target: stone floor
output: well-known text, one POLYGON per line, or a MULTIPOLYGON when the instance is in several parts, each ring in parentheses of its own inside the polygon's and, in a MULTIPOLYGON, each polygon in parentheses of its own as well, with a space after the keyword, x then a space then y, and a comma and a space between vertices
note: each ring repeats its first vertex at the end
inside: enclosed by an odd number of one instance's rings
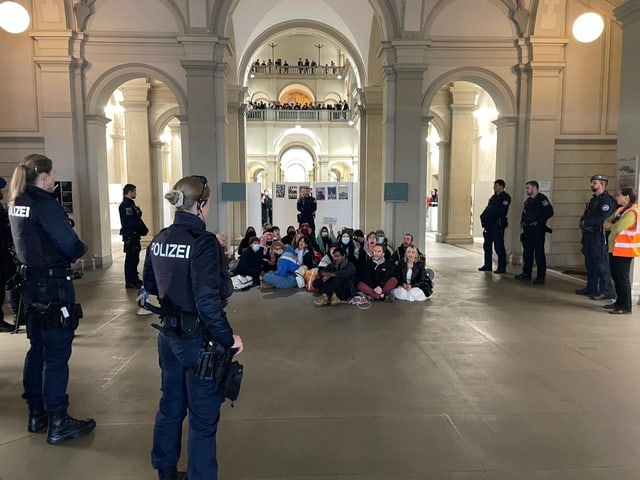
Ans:
MULTIPOLYGON (((512 276, 476 272, 482 257, 475 251, 439 244, 428 245, 429 264, 436 272, 434 299, 423 304, 383 303, 364 311, 349 305, 313 308, 311 294, 299 291, 261 293, 258 289, 233 295, 228 314, 247 349, 240 357, 246 369, 241 396, 234 409, 224 404, 219 435, 220 479, 443 480, 627 480, 640 478, 640 325, 637 312, 630 316, 610 316, 597 303, 573 293, 579 282, 551 273, 543 287, 514 281, 512 276)), ((70 397, 72 415, 93 417, 99 422, 94 434, 54 447, 46 444, 44 435, 26 432, 26 410, 21 398, 21 368, 27 344, 24 334, 0 334, 0 479, 131 480, 156 478, 149 461, 153 420, 159 396, 159 373, 151 317, 135 317, 134 292, 123 288, 120 257, 112 268, 87 273, 77 286, 86 317, 77 332, 71 364, 70 397)))

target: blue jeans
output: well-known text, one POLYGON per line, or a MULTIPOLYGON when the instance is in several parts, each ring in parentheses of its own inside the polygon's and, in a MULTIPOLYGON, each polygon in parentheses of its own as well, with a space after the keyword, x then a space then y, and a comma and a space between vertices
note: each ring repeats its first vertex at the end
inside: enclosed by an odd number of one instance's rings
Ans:
POLYGON ((161 333, 158 336, 158 349, 162 383, 161 388, 162 394, 155 422, 151 455, 152 464, 155 469, 170 469, 177 466, 181 450, 182 424, 188 410, 189 414, 188 447, 188 479, 193 480, 217 480, 216 434, 220 411, 224 398, 215 391, 212 380, 201 380, 187 370, 197 365, 199 352, 203 349, 203 338, 185 339, 174 338, 161 333))

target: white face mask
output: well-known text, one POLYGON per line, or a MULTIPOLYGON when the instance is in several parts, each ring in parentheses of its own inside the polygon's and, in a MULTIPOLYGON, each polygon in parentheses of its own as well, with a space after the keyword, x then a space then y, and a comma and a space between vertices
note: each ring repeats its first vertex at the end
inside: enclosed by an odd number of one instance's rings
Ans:
POLYGON ((256 252, 261 248, 259 244, 253 244, 255 245, 251 245, 253 246, 251 247, 254 252, 256 252))

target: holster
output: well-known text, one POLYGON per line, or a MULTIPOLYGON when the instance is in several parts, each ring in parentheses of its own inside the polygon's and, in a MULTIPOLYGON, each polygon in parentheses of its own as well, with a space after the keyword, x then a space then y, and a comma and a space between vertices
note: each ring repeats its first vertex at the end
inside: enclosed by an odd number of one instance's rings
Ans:
POLYGON ((172 312, 174 313, 162 314, 160 324, 154 323, 150 325, 168 336, 185 339, 194 338, 200 334, 200 323, 199 318, 196 314, 190 313, 172 312))
POLYGON ((243 366, 238 362, 232 360, 237 349, 223 347, 211 339, 200 352, 197 366, 192 369, 194 375, 203 380, 210 380, 214 382, 214 386, 217 393, 229 399, 233 402, 238 398, 243 374, 243 366))
POLYGON ((30 312, 34 312, 41 329, 53 328, 70 329, 74 330, 79 326, 79 321, 83 316, 82 308, 80 304, 66 304, 58 302, 51 302, 46 304, 41 302, 34 302, 27 307, 30 312))

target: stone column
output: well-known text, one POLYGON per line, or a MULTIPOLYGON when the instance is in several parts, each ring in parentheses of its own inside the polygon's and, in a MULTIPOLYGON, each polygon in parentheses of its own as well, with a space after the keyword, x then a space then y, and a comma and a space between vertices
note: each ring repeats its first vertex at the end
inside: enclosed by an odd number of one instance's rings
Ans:
POLYGON ((472 243, 473 239, 470 232, 471 192, 475 120, 472 113, 476 109, 475 100, 477 93, 477 88, 463 84, 457 84, 450 89, 452 96, 452 120, 450 160, 447 185, 447 195, 440 195, 439 198, 448 197, 448 209, 443 209, 444 205, 439 206, 448 219, 448 230, 444 240, 448 243, 457 244, 472 243))
POLYGON ((171 154, 169 162, 170 167, 167 173, 166 180, 172 188, 183 175, 182 166, 182 137, 181 139, 182 129, 180 125, 170 124, 169 126, 171 134, 171 147, 170 145, 171 154))
MULTIPOLYGON (((622 62, 620 104, 618 136, 618 151, 617 158, 637 158, 640 154, 640 135, 638 135, 638 112, 640 112, 640 91, 637 84, 637 80, 640 75, 640 64, 637 60, 638 50, 638 45, 640 41, 640 0, 626 0, 624 4, 615 9, 615 14, 618 20, 623 23, 622 36, 622 62)), ((640 293, 640 262, 637 258, 633 263, 632 272, 632 288, 634 297, 640 293)))
POLYGON ((437 143, 439 150, 439 183, 440 187, 438 191, 438 209, 439 213, 438 226, 438 232, 435 237, 437 242, 445 242, 449 231, 449 223, 450 219, 448 215, 443 215, 443 212, 449 212, 449 201, 450 195, 449 187, 450 183, 451 153, 451 144, 447 141, 441 141, 437 143))
POLYGON ((111 136, 112 142, 112 149, 111 162, 109 162, 109 183, 116 183, 121 184, 126 183, 126 172, 124 168, 126 156, 125 147, 125 132, 122 123, 123 118, 121 114, 114 114, 113 123, 113 132, 111 136))
POLYGON ((140 78, 128 82, 120 87, 124 99, 121 105, 125 110, 124 114, 126 153, 126 183, 131 183, 137 186, 137 196, 135 201, 143 211, 143 218, 149 229, 150 233, 158 231, 160 225, 156 223, 157 215, 155 211, 157 206, 153 201, 157 187, 154 176, 152 171, 148 122, 148 102, 147 98, 150 85, 146 79, 140 78))
POLYGON ((520 230, 518 226, 520 218, 519 204, 513 202, 514 193, 522 190, 522 183, 516 181, 516 137, 518 122, 517 117, 501 117, 493 122, 496 126, 497 143, 496 148, 496 178, 501 178, 505 180, 506 184, 506 189, 512 197, 512 203, 509 209, 508 216, 509 227, 505 232, 505 246, 507 254, 507 261, 511 264, 515 249, 520 252, 520 242, 519 238, 520 230))
POLYGON ((383 156, 383 97, 381 88, 367 88, 366 93, 366 116, 361 115, 360 161, 358 181, 359 190, 360 220, 359 227, 365 232, 383 225, 382 213, 383 209, 383 183, 384 169, 382 160, 383 156))
POLYGON ((91 160, 87 162, 88 172, 86 190, 92 193, 87 196, 88 202, 83 208, 92 214, 87 216, 87 228, 83 240, 90 246, 86 256, 95 260, 96 268, 112 265, 111 232, 109 210, 108 181, 106 139, 106 125, 110 120, 104 116, 92 115, 86 115, 85 120, 87 139, 87 158, 91 160))
POLYGON ((164 227, 163 214, 166 207, 166 203, 163 197, 162 186, 165 167, 167 164, 165 161, 165 146, 163 142, 154 140, 151 144, 150 158, 151 156, 150 174, 152 189, 151 201, 156 207, 151 211, 145 212, 143 209, 145 223, 149 222, 157 226, 157 230, 150 230, 149 234, 154 235, 160 228, 164 227))

